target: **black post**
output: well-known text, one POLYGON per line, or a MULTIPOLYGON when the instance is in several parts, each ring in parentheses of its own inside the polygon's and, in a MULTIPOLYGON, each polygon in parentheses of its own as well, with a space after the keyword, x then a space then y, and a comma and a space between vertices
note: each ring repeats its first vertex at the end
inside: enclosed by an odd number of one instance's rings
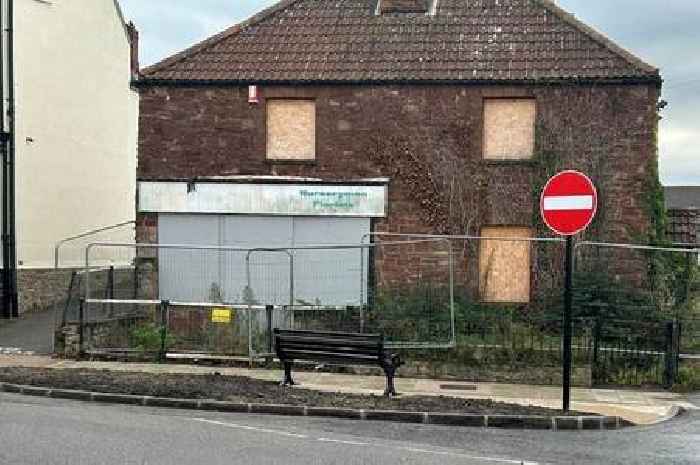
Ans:
POLYGON ((678 374, 678 366, 680 350, 680 332, 679 323, 676 321, 670 321, 666 323, 666 338, 665 361, 664 386, 665 388, 670 389, 675 384, 678 374))
MULTIPOLYGON (((0 52, 0 150, 2 157, 2 231, 1 239, 2 243, 2 286, 3 290, 2 297, 2 307, 0 307, 0 318, 11 319, 11 312, 10 308, 11 302, 9 291, 10 286, 8 265, 10 256, 8 235, 9 231, 7 200, 8 161, 10 133, 6 132, 5 123, 5 115, 6 115, 4 90, 5 88, 5 56, 0 52)), ((0 3, 0 51, 5 51, 5 33, 4 29, 5 21, 5 13, 4 8, 0 3)))
POLYGON ((664 382, 664 387, 668 389, 673 385, 672 365, 673 339, 673 322, 666 322, 665 339, 665 359, 664 382))
POLYGON ((166 347, 168 319, 168 311, 170 303, 166 300, 161 301, 160 307, 161 321, 160 336, 160 340, 159 363, 165 363, 167 356, 167 347, 166 347))
POLYGON ((571 325, 573 301, 574 248, 573 240, 573 236, 567 236, 566 245, 566 260, 565 293, 564 300, 565 305, 563 319, 563 379, 563 411, 570 411, 570 404, 572 359, 572 342, 571 325))
MULTIPOLYGON (((10 145, 7 158, 7 181, 8 186, 5 191, 7 197, 3 199, 8 210, 7 215, 8 227, 6 239, 9 243, 8 247, 10 255, 4 264, 6 274, 9 270, 10 313, 12 318, 19 318, 19 311, 17 277, 16 232, 16 188, 15 169, 16 147, 15 91, 14 48, 14 0, 7 0, 7 46, 8 54, 7 73, 8 101, 6 114, 9 120, 10 145)), ((8 293, 8 288, 3 290, 8 293)))
POLYGON ((81 298, 79 306, 79 317, 78 340, 78 358, 82 359, 84 352, 84 321, 85 299, 81 298))
POLYGON ((593 381, 594 383, 598 382, 599 366, 600 358, 600 344, 602 324, 602 316, 598 313, 595 320, 593 340, 593 361, 592 365, 593 373, 593 381))
MULTIPOLYGON (((108 274, 108 282, 106 291, 108 300, 114 300, 115 276, 115 270, 114 266, 110 266, 108 274)), ((114 312, 114 304, 110 302, 108 305, 108 313, 111 318, 114 312)))
MULTIPOLYGON (((2 153, 2 178, 3 190, 2 197, 3 201, 2 210, 2 261, 3 265, 2 282, 3 293, 2 296, 2 306, 0 316, 7 319, 12 318, 11 304, 10 283, 9 262, 10 258, 9 239, 9 230, 7 200, 7 176, 9 149, 9 143, 10 135, 4 131, 4 126, 0 131, 0 150, 2 153)), ((0 115, 0 120, 4 121, 4 115, 0 115)), ((4 99, 2 107, 4 112, 4 99)), ((0 10, 0 22, 2 17, 0 10)), ((0 46, 2 46, 2 41, 0 41, 0 46)), ((4 56, 0 61, 4 61, 4 56)))
MULTIPOLYGON (((273 323, 273 315, 274 307, 271 305, 267 305, 266 308, 267 325, 268 341, 268 353, 273 355, 274 351, 274 346, 273 323)), ((272 363, 272 356, 268 356, 266 359, 266 364, 269 365, 272 363)))
POLYGON ((686 275, 685 302, 687 310, 691 310, 692 306, 692 293, 693 263, 694 259, 696 260, 694 254, 688 253, 686 255, 686 275))
POLYGON ((63 313, 61 321, 60 327, 64 327, 67 321, 67 316, 70 310, 70 306, 72 301, 72 293, 78 276, 76 271, 71 272, 71 277, 69 286, 65 305, 63 309, 63 313))

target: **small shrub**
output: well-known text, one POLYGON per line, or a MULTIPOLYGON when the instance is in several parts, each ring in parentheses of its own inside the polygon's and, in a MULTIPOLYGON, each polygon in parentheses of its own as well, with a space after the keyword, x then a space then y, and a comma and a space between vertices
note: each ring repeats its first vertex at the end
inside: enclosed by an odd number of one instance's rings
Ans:
MULTIPOLYGON (((161 327, 151 323, 134 328, 131 332, 130 336, 131 342, 131 346, 144 353, 160 351, 161 345, 161 327)), ((175 343, 175 338, 169 334, 166 337, 166 348, 169 347, 175 343)))
POLYGON ((680 367, 677 381, 673 388, 674 392, 693 392, 700 391, 700 367, 694 366, 684 366, 680 367))

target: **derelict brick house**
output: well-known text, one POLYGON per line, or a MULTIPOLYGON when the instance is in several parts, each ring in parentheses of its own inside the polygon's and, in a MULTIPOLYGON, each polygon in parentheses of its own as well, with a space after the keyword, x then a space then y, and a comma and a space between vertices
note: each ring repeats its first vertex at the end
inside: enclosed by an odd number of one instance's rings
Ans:
MULTIPOLYGON (((590 174, 599 188, 602 208, 588 235, 608 241, 639 241, 654 233, 648 206, 648 191, 657 188, 657 105, 661 84, 659 72, 546 0, 285 0, 209 39, 142 71, 140 79, 139 191, 138 234, 141 241, 256 244, 357 243, 369 230, 411 233, 445 233, 523 237, 546 235, 537 211, 537 196, 547 176, 560 169, 578 169, 590 174)), ((526 244, 482 244, 476 254, 489 254, 493 280, 479 291, 490 301, 527 302, 537 281, 532 274, 535 257, 526 244)), ((477 264, 459 278, 484 276, 486 260, 464 261, 477 264)), ((400 263, 390 264, 397 273, 403 269, 400 263)))

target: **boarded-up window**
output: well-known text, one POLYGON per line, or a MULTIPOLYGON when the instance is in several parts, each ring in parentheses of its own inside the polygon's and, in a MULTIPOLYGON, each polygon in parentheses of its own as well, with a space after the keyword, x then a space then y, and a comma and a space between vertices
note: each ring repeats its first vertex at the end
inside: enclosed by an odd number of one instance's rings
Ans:
POLYGON ((536 107, 535 99, 485 99, 484 104, 484 158, 492 160, 519 160, 532 158, 534 150, 536 107))
POLYGON ((267 101, 267 158, 275 160, 315 160, 315 102, 311 100, 302 100, 281 99, 267 101))
MULTIPOLYGON (((480 248, 480 287, 482 300, 488 302, 528 303, 530 299, 531 260, 531 246, 530 242, 501 240, 482 240, 480 248)), ((517 227, 486 227, 482 229, 482 237, 502 238, 528 238, 532 236, 531 228, 517 227)))

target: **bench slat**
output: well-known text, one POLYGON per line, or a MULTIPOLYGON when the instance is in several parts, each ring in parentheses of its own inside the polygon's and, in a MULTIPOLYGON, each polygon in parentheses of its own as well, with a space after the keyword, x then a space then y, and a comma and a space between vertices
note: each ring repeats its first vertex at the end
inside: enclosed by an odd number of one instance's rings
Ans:
POLYGON ((305 345, 299 344, 297 345, 282 345, 280 350, 284 353, 288 353, 294 351, 311 351, 325 353, 337 353, 347 355, 357 355, 365 357, 370 357, 379 358, 383 355, 384 351, 372 350, 358 350, 354 348, 319 346, 305 345))
POLYGON ((378 340, 382 340, 383 336, 380 334, 364 334, 354 333, 336 332, 324 331, 302 330, 289 330, 276 328, 273 330, 275 335, 288 335, 299 336, 303 335, 322 336, 327 336, 337 338, 354 339, 363 340, 361 339, 378 340))
POLYGON ((380 365, 379 357, 375 356, 362 356, 358 354, 344 354, 340 353, 305 350, 292 350, 282 352, 286 360, 301 360, 321 362, 334 362, 350 364, 380 365))
POLYGON ((284 345, 306 345, 313 346, 336 347, 340 347, 355 348, 359 350, 373 350, 378 351, 382 349, 382 345, 381 342, 361 342, 342 339, 336 339, 301 337, 281 336, 277 336, 275 340, 280 342, 284 345))

